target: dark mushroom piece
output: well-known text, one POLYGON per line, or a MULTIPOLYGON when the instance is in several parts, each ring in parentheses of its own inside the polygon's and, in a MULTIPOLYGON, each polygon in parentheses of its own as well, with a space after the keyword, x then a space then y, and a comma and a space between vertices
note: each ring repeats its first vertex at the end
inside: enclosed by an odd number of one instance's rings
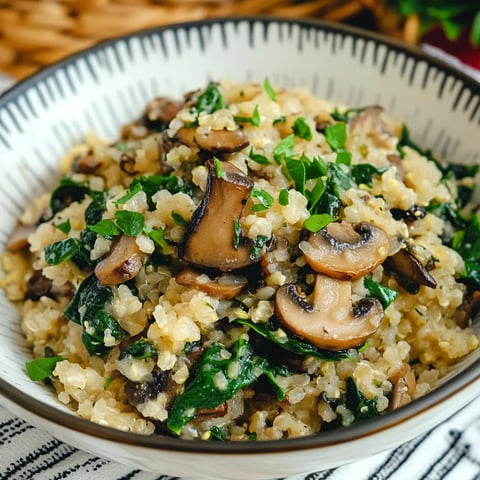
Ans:
POLYGON ((170 122, 177 114, 183 106, 182 102, 175 101, 166 97, 157 97, 145 106, 144 114, 141 120, 146 127, 151 130, 161 131, 165 130, 170 122))
POLYGON ((384 314, 381 303, 376 298, 367 298, 363 299, 355 305, 352 304, 352 285, 350 281, 339 280, 317 273, 314 289, 310 298, 306 298, 298 289, 295 284, 288 284, 278 288, 275 299, 275 309, 277 317, 290 331, 321 349, 334 350, 339 350, 357 347, 376 332, 384 314))
POLYGON ((112 246, 109 254, 95 266, 95 274, 101 285, 117 285, 125 282, 135 277, 139 272, 143 264, 143 256, 136 242, 134 237, 122 235, 112 246))
POLYGON ((408 363, 403 363, 390 374, 389 379, 393 385, 393 390, 390 405, 390 409, 395 410, 405 405, 411 401, 416 389, 416 380, 415 375, 408 363))
POLYGON ((354 225, 344 222, 330 224, 316 233, 312 233, 307 241, 301 242, 299 246, 304 255, 307 262, 315 271, 336 278, 344 280, 353 280, 366 275, 372 271, 386 259, 389 252, 390 242, 384 230, 369 223, 363 222, 354 225))
POLYGON ((41 270, 35 270, 32 276, 28 279, 25 297, 32 300, 37 301, 43 296, 51 296, 51 289, 53 284, 52 280, 44 276, 41 270))
POLYGON ((190 268, 187 268, 178 273, 175 278, 176 282, 181 285, 194 287, 210 295, 223 299, 230 299, 236 297, 246 286, 248 282, 247 278, 242 276, 222 275, 214 279, 211 279, 200 272, 190 268), (207 277, 208 281, 204 281, 207 277))
POLYGON ((250 256, 251 250, 251 245, 244 242, 235 247, 235 227, 234 222, 239 220, 242 214, 244 205, 249 197, 253 184, 252 180, 235 166, 227 162, 221 162, 222 175, 217 176, 214 162, 210 160, 207 164, 208 176, 204 198, 193 214, 186 234, 184 243, 179 246, 179 255, 184 261, 200 267, 213 268, 226 272, 244 267, 252 263, 250 256))
POLYGON ((391 271, 399 284, 402 287, 410 294, 417 294, 421 285, 436 289, 437 284, 434 278, 429 273, 426 268, 407 247, 399 251, 394 255, 388 258, 385 262, 386 269, 391 271))
POLYGON ((232 131, 226 130, 211 130, 206 133, 199 133, 198 129, 192 128, 187 128, 183 127, 176 132, 174 139, 187 146, 204 150, 215 154, 232 153, 241 150, 249 145, 249 141, 241 129, 232 131))
POLYGON ((94 155, 93 151, 89 151, 86 155, 80 156, 74 160, 74 169, 77 173, 90 174, 95 173, 101 167, 101 163, 98 158, 94 155))

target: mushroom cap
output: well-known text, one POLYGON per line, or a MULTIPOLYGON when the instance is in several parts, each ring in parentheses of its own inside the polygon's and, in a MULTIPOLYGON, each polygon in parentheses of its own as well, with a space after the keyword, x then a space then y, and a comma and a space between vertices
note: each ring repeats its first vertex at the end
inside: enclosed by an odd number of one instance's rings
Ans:
POLYGON ((308 241, 300 242, 299 247, 311 268, 317 272, 342 280, 353 280, 364 276, 371 272, 387 258, 390 248, 390 243, 387 235, 384 230, 372 224, 365 222, 352 225, 346 222, 335 222, 317 232, 310 235, 308 241))
POLYGON ((174 139, 187 146, 198 148, 217 154, 226 153, 232 153, 241 150, 249 145, 248 139, 242 130, 211 130, 208 132, 200 132, 195 128, 189 128, 183 127, 176 132, 174 139))
POLYGON ((309 299, 302 295, 295 284, 288 284, 281 287, 277 290, 275 300, 275 309, 277 317, 290 331, 321 349, 332 350, 339 350, 357 347, 364 343, 366 339, 375 333, 383 317, 383 309, 381 304, 376 298, 365 298, 354 306, 352 302, 351 282, 335 279, 321 274, 317 274, 313 293, 309 299))
POLYGON ((245 203, 248 198, 253 187, 253 181, 234 165, 227 162, 220 162, 223 174, 221 178, 217 177, 213 161, 207 161, 208 175, 207 184, 203 200, 194 212, 184 242, 179 248, 179 255, 184 261, 200 267, 213 268, 226 272, 244 267, 252 263, 250 256, 251 246, 244 243, 235 248, 234 244, 235 232, 234 221, 241 217, 245 203))
POLYGON ((245 288, 248 283, 246 277, 228 274, 224 274, 214 279, 209 278, 207 275, 195 270, 191 268, 186 268, 177 274, 175 278, 177 283, 186 286, 192 286, 210 295, 223 299, 230 299, 236 297, 245 288))
POLYGON ((122 235, 112 246, 109 254, 95 266, 95 274, 98 280, 101 285, 117 285, 125 282, 135 277, 139 272, 143 265, 143 256, 138 246, 134 237, 122 235))

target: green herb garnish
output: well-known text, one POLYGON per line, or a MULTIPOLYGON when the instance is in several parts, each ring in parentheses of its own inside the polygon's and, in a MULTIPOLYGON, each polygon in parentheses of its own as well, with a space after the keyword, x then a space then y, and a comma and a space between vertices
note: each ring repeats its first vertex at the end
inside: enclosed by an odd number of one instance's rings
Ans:
POLYGON ((157 355, 157 351, 153 344, 148 341, 144 339, 140 339, 129 345, 126 349, 121 352, 119 359, 122 360, 127 357, 131 357, 140 360, 146 359, 157 355))
POLYGON ((113 220, 106 219, 101 221, 94 225, 87 225, 87 229, 100 235, 103 237, 111 240, 115 236, 120 234, 121 232, 113 220))
POLYGON ((44 380, 51 377, 55 368, 57 363, 65 359, 61 356, 55 355, 57 356, 51 356, 39 358, 29 361, 25 363, 26 370, 30 379, 36 381, 44 380))
POLYGON ((116 224, 119 230, 121 230, 125 235, 134 237, 139 235, 142 233, 144 226, 144 218, 142 214, 137 212, 133 212, 124 210, 119 210, 121 211, 116 211, 114 215, 116 220, 116 224))
POLYGON ((286 189, 282 189, 279 193, 278 201, 280 205, 285 206, 287 206, 289 203, 289 191, 286 189))
POLYGON ((276 102, 276 94, 268 78, 269 77, 265 77, 263 85, 263 87, 265 91, 269 97, 273 102, 276 102))
POLYGON ((283 159, 293 156, 293 148, 295 141, 295 135, 291 134, 283 139, 275 148, 273 152, 273 156, 276 163, 280 165, 283 159))
POLYGON ((171 215, 172 218, 176 224, 177 225, 183 227, 187 227, 188 223, 188 221, 180 214, 172 210, 171 215))
POLYGON ((367 275, 369 276, 364 277, 364 285, 368 292, 370 296, 375 298, 379 300, 382 304, 384 311, 388 308, 398 296, 398 291, 385 286, 380 283, 373 280, 371 275, 367 275))
POLYGON ((309 126, 304 117, 298 117, 295 121, 293 127, 292 125, 292 129, 295 135, 300 138, 310 141, 313 137, 310 126, 309 126))
POLYGON ((251 194, 252 197, 258 199, 260 203, 252 206, 252 210, 255 212, 266 210, 270 208, 273 205, 274 199, 267 191, 263 190, 264 189, 260 190, 253 188, 251 194))
POLYGON ((56 228, 66 234, 70 233, 71 229, 71 224, 69 219, 67 219, 67 220, 63 222, 56 225, 56 228))
POLYGON ((332 216, 326 213, 321 214, 314 214, 309 217, 305 221, 303 225, 305 229, 314 233, 317 232, 331 223, 336 220, 332 216))
POLYGON ((268 158, 260 154, 255 153, 254 154, 253 149, 251 146, 249 153, 249 158, 251 159, 257 163, 263 165, 268 165, 272 163, 268 158))

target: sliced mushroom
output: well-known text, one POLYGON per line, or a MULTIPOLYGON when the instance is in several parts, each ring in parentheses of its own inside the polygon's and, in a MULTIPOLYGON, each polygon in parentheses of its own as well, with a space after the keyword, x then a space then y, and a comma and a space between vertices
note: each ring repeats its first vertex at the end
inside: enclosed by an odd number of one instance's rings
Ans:
POLYGON ((10 237, 7 242, 7 249, 11 252, 18 252, 28 247, 29 243, 28 238, 30 234, 34 233, 36 229, 36 225, 28 225, 18 224, 10 237))
POLYGON ((134 237, 122 235, 113 245, 109 253, 95 268, 95 274, 101 285, 117 285, 125 282, 135 277, 139 272, 143 264, 143 257, 134 237))
POLYGON ((416 379, 413 371, 408 363, 403 363, 391 372, 389 378, 393 385, 393 392, 390 404, 390 409, 397 409, 405 405, 411 401, 416 389, 416 379))
POLYGON ((130 123, 123 126, 121 132, 121 138, 127 140, 139 140, 145 138, 148 134, 148 130, 146 126, 140 123, 134 122, 135 123, 130 123))
POLYGON ((248 282, 246 277, 228 274, 224 274, 212 280, 207 275, 190 268, 187 268, 177 274, 175 278, 176 282, 182 285, 194 287, 210 295, 223 299, 231 299, 238 295, 246 286, 248 282))
POLYGON ((196 413, 196 416, 208 417, 212 418, 216 418, 225 416, 228 412, 228 406, 227 402, 224 402, 216 407, 210 408, 203 408, 197 409, 196 413))
POLYGON ((181 102, 175 101, 166 97, 157 97, 146 105, 142 119, 142 121, 148 129, 160 131, 164 130, 177 114, 183 106, 181 102))
POLYGON ((130 175, 134 175, 138 173, 136 169, 136 165, 135 158, 130 155, 126 153, 122 153, 120 157, 120 169, 126 173, 130 175))
POLYGON ((213 161, 207 161, 208 175, 204 199, 193 213, 184 243, 179 247, 179 255, 184 261, 201 267, 214 268, 224 272, 241 268, 253 263, 250 257, 251 246, 244 242, 235 247, 235 231, 234 222, 241 217, 244 205, 254 184, 250 178, 233 165, 227 162, 221 162, 222 174, 220 179, 216 173, 213 161))
POLYGON ((471 293, 471 295, 466 296, 463 303, 457 311, 456 314, 456 322, 458 326, 462 328, 466 328, 471 325, 475 318, 479 315, 480 311, 480 290, 476 290, 471 293))
POLYGON ((420 286, 423 285, 432 288, 436 288, 437 284, 434 278, 428 273, 427 269, 415 256, 408 248, 399 251, 394 255, 388 258, 385 263, 385 267, 392 272, 400 286, 401 286, 409 293, 414 294, 418 293, 420 286))
POLYGON ((390 245, 389 240, 384 230, 369 223, 364 222, 353 225, 345 222, 330 224, 316 233, 312 233, 307 241, 300 242, 299 247, 311 268, 318 272, 343 280, 353 280, 366 275, 372 271, 385 260, 389 252, 390 245))
POLYGON ((333 124, 334 122, 333 118, 331 116, 328 112, 324 111, 323 111, 316 115, 314 119, 315 123, 315 127, 318 132, 324 133, 327 127, 333 124))
POLYGON ((74 162, 74 170, 78 173, 90 174, 94 173, 101 167, 101 163, 98 158, 97 159, 91 150, 87 155, 79 156, 74 162))
POLYGON ((28 279, 25 297, 32 300, 37 301, 43 296, 49 296, 51 292, 53 281, 43 275, 41 270, 35 270, 32 276, 28 279))
POLYGON ((188 146, 202 149, 216 154, 227 153, 232 153, 240 150, 248 146, 249 142, 242 130, 236 130, 232 131, 226 130, 211 130, 206 133, 199 132, 198 129, 182 127, 184 128, 179 129, 174 138, 181 143, 188 146))
POLYGON ((356 347, 364 343, 366 339, 375 333, 383 317, 383 309, 381 304, 376 298, 367 298, 363 299, 355 305, 352 305, 352 285, 350 281, 344 281, 317 274, 314 289, 310 299, 306 298, 297 288, 296 284, 288 284, 281 287, 277 290, 275 301, 275 309, 278 319, 293 333, 320 348, 330 350, 338 350, 356 347))

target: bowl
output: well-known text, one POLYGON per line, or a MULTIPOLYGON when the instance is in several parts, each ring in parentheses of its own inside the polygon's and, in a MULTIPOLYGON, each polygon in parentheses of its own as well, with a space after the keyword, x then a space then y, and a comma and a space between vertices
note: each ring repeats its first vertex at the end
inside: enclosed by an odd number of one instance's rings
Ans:
MULTIPOLYGON (((108 138, 114 138, 120 126, 136 117, 148 100, 161 93, 176 95, 206 85, 210 80, 223 79, 263 81, 266 76, 273 83, 287 87, 306 86, 316 95, 347 105, 382 104, 391 118, 401 119, 408 124, 414 140, 444 157, 466 164, 480 162, 480 84, 449 65, 402 43, 351 27, 305 20, 255 17, 218 19, 148 30, 109 41, 70 57, 41 71, 15 86, 0 98, 0 174, 4 179, 0 188, 1 221, 0 246, 3 250, 22 208, 30 199, 52 187, 58 180, 59 160, 70 145, 81 140, 84 134, 93 129, 108 138)), ((24 367, 31 354, 20 331, 17 310, 1 295, 0 349, 3 353, 0 368, 0 401, 14 413, 71 445, 133 467, 155 472, 200 479, 267 479, 331 468, 399 445, 440 423, 480 394, 480 353, 478 349, 463 360, 433 391, 402 408, 344 429, 323 432, 314 436, 279 441, 225 443, 182 440, 160 436, 145 436, 116 430, 81 419, 60 403, 48 388, 27 378, 24 367)))

